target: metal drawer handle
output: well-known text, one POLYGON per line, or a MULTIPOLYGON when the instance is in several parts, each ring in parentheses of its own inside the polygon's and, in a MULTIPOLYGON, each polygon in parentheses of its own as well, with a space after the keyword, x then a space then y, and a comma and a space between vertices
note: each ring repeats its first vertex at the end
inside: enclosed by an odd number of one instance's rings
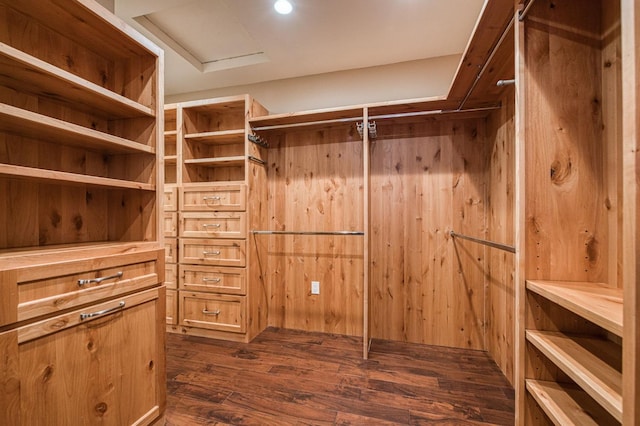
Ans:
POLYGON ((205 256, 210 255, 216 255, 216 256, 221 254, 221 252, 219 251, 215 251, 211 252, 203 251, 203 255, 205 256))
POLYGON ((203 314, 206 315, 212 315, 217 316, 221 313, 220 309, 218 309, 214 311, 208 311, 205 307, 202 311, 203 314))
POLYGON ((119 278, 123 276, 123 272, 121 271, 109 276, 96 278, 88 279, 79 279, 77 284, 80 286, 93 283, 101 283, 102 281, 114 279, 119 278))
POLYGON ((103 310, 91 313, 81 313, 80 315, 80 319, 83 320, 107 314, 124 308, 125 306, 125 301, 120 301, 117 307, 110 308, 103 310))
POLYGON ((221 280, 221 278, 211 278, 203 277, 202 280, 204 282, 212 282, 219 283, 221 280))
POLYGON ((206 229, 208 227, 220 228, 221 226, 221 224, 202 224, 202 226, 206 229))
POLYGON ((217 201, 221 200, 221 197, 219 196, 205 196, 204 198, 203 196, 203 201, 208 201, 210 200, 217 201))

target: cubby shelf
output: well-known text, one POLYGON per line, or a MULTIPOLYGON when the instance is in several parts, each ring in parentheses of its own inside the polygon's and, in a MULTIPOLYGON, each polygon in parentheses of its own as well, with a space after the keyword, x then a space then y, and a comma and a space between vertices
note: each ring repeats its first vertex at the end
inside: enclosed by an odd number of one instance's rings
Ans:
POLYGON ((559 425, 568 426, 572 425, 579 426, 593 426, 618 425, 619 423, 597 403, 590 398, 586 393, 577 386, 570 384, 564 384, 553 382, 534 380, 526 380, 526 388, 530 394, 540 406, 546 414, 555 424, 559 425))
POLYGON ((198 133, 188 134, 184 136, 187 141, 191 140, 209 144, 216 144, 220 145, 242 143, 244 138, 245 133, 245 129, 234 130, 218 131, 198 133))
POLYGON ((125 189, 133 189, 149 191, 156 191, 156 186, 151 184, 108 178, 87 175, 28 167, 14 165, 0 164, 0 176, 25 180, 33 180, 48 183, 55 183, 73 186, 83 185, 112 188, 125 189))
POLYGON ((136 152, 154 154, 156 148, 126 139, 87 128, 82 126, 4 104, 0 103, 0 130, 26 137, 58 143, 64 145, 71 145, 113 153, 120 152, 134 153, 136 152))
POLYGON ((114 117, 125 118, 146 116, 151 117, 155 116, 154 110, 73 74, 0 42, 0 80, 2 84, 20 91, 33 93, 34 92, 47 96, 85 105, 91 109, 95 109, 114 117))
POLYGON ((189 159, 183 161, 187 165, 192 165, 212 167, 220 167, 243 166, 245 163, 245 156, 233 156, 231 157, 207 158, 189 159))
POLYGON ((579 315, 610 332, 622 337, 623 325, 623 289, 607 287, 602 284, 582 282, 527 280, 526 284, 528 290, 538 294, 579 315))
POLYGON ((622 395, 621 352, 619 346, 604 339, 586 336, 570 335, 557 332, 535 331, 529 329, 526 333, 527 341, 532 344, 573 380, 596 401, 600 404, 620 422, 622 418, 622 395))

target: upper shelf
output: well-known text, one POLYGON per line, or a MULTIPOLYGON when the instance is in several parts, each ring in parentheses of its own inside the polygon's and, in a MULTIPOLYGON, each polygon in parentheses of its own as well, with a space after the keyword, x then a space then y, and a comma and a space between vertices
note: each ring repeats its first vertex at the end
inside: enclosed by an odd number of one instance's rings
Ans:
POLYGON ((531 280, 526 283, 528 289, 575 313, 618 336, 622 337, 623 327, 623 290, 618 288, 610 288, 601 284, 584 282, 549 281, 531 280))
POLYGON ((113 117, 123 118, 145 116, 154 117, 156 113, 153 109, 106 89, 66 71, 0 42, 0 83, 23 92, 34 93, 68 102, 84 104, 91 109, 101 111, 113 117))
POLYGON ((216 131, 199 133, 185 134, 185 140, 191 140, 209 144, 215 144, 220 145, 240 143, 244 143, 245 129, 238 129, 236 130, 216 131))
POLYGON ((0 131, 17 134, 21 136, 40 140, 51 141, 66 145, 79 146, 106 152, 155 153, 155 148, 112 135, 107 134, 81 126, 4 104, 0 103, 0 131))

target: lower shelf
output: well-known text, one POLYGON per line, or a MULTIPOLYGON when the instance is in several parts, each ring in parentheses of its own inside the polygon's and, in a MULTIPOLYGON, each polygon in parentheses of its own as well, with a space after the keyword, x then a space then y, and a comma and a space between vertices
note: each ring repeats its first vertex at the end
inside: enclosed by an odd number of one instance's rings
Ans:
POLYGON ((599 425, 617 425, 621 424, 596 402, 577 386, 569 384, 562 384, 553 382, 530 380, 526 380, 526 386, 527 390, 540 406, 548 417, 552 420, 554 424, 563 426, 574 425, 578 426, 599 425))

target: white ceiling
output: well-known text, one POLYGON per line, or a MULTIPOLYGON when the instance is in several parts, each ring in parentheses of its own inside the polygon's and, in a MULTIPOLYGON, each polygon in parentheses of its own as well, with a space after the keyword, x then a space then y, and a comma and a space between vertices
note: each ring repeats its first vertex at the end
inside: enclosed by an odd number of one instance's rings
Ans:
POLYGON ((291 0, 295 10, 289 15, 278 15, 273 8, 274 0, 115 0, 115 13, 166 49, 165 92, 169 95, 338 71, 376 66, 462 53, 466 45, 485 0, 291 0))

